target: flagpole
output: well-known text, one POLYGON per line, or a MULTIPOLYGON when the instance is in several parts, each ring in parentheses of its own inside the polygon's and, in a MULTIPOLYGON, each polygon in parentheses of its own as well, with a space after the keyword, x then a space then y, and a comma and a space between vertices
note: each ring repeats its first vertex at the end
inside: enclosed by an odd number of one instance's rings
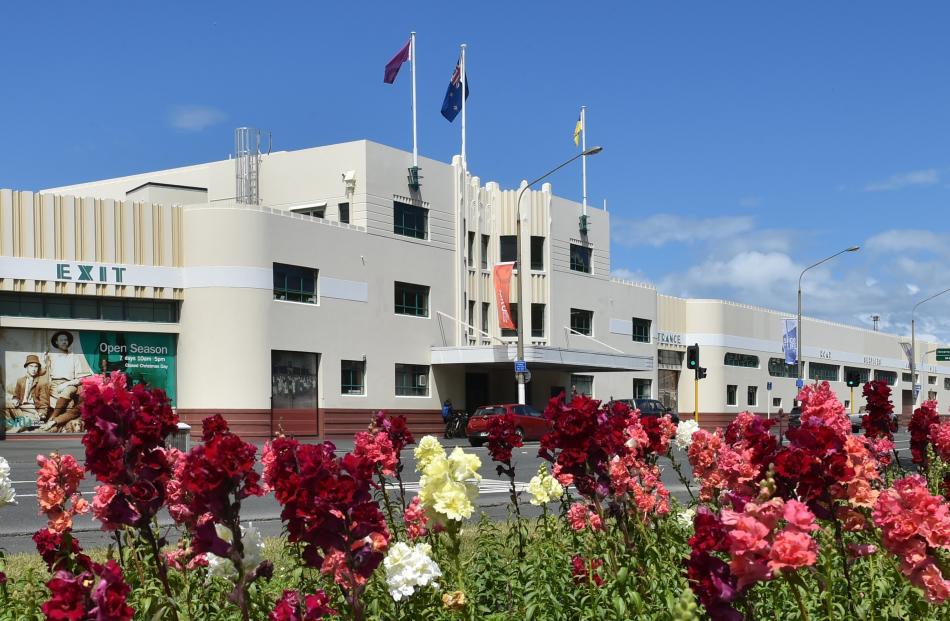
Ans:
MULTIPOLYGON (((583 215, 587 216, 587 194, 586 163, 587 157, 585 154, 582 158, 582 177, 583 215)), ((581 111, 581 130, 582 152, 586 152, 586 106, 582 106, 581 111)))
POLYGON ((461 70, 460 74, 462 98, 461 111, 462 120, 461 123, 461 156, 463 167, 467 172, 466 143, 466 52, 467 44, 462 43, 461 46, 461 70))
POLYGON ((412 112, 413 134, 413 167, 418 166, 417 130, 416 109, 416 31, 410 33, 410 51, 412 82, 412 112))

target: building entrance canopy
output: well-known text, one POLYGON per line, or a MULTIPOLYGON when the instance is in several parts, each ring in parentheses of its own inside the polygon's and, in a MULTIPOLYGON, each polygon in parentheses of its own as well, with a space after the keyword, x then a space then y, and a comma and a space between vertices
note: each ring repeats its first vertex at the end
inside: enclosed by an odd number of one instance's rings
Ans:
MULTIPOLYGON (((589 372, 610 372, 651 371, 654 367, 653 357, 589 351, 585 350, 537 346, 526 346, 524 352, 528 368, 576 373, 589 372)), ((516 345, 504 346, 431 347, 431 362, 432 366, 445 365, 468 365, 508 367, 513 371, 516 354, 516 345)))

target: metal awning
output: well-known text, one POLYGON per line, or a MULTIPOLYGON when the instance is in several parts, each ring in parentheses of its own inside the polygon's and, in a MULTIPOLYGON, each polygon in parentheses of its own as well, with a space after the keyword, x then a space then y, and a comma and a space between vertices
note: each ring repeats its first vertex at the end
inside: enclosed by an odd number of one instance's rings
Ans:
MULTIPOLYGON (((653 357, 613 353, 607 353, 576 349, 539 346, 525 346, 524 353, 529 369, 561 370, 567 372, 640 372, 653 370, 654 365, 653 357)), ((431 347, 431 365, 462 365, 497 366, 501 368, 513 367, 517 349, 515 344, 504 346, 431 347)))

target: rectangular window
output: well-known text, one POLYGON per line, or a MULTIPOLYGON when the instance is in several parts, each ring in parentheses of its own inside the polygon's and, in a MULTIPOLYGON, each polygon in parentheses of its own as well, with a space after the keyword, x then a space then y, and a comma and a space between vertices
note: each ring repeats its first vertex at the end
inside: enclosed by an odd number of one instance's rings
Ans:
MULTIPOLYGON (((98 319, 98 306, 95 299, 77 298, 72 299, 72 317, 79 318, 98 319)), ((167 310, 164 312, 158 312, 159 305, 156 305, 156 313, 155 321, 160 321, 167 322, 171 320, 165 317, 168 315, 167 310)), ((164 304, 160 306, 164 310, 166 306, 164 304)))
POLYGON ((571 308, 570 311, 570 327, 572 331, 588 336, 592 336, 592 323, 593 311, 571 308))
POLYGON ((467 241, 467 266, 471 268, 474 266, 474 250, 475 232, 468 232, 467 241))
POLYGON ((570 244, 570 270, 586 273, 591 273, 591 248, 575 244, 570 244))
POLYGON ((768 362, 768 372, 770 376, 775 377, 797 378, 798 369, 797 364, 786 364, 785 359, 771 357, 768 362))
POLYGON ((684 353, 679 351, 667 350, 660 349, 657 354, 658 364, 678 368, 682 367, 682 364, 684 353))
POLYGON ((641 379, 635 378, 633 381, 633 398, 651 398, 652 396, 651 388, 652 382, 650 379, 641 379))
POLYGON ((481 327, 483 333, 489 333, 489 329, 490 309, 490 303, 483 302, 482 304, 481 327))
POLYGON ((429 367, 424 365, 415 365, 401 364, 397 363, 395 366, 395 392, 396 396, 428 396, 429 392, 428 385, 429 367))
POLYGON ((349 202, 338 203, 339 222, 350 224, 350 206, 349 202))
POLYGON ((839 367, 840 366, 813 362, 808 363, 809 379, 823 381, 839 381, 839 367))
POLYGON ((429 287, 425 286, 399 282, 394 282, 395 300, 394 309, 396 314, 410 315, 424 317, 428 317, 428 307, 429 287))
POLYGON ((948 378, 944 378, 944 390, 950 390, 950 377, 946 377, 948 378))
POLYGON ((480 266, 483 270, 488 269, 489 244, 490 240, 489 235, 481 234, 481 241, 480 266))
POLYGON ((509 304, 512 322, 515 326, 515 329, 502 328, 501 333, 502 337, 517 337, 518 317, 518 303, 511 303, 509 304))
POLYGON ((737 406, 737 385, 727 385, 726 388, 727 389, 726 402, 727 406, 737 406))
POLYGON ((101 318, 104 320, 124 320, 125 316, 124 306, 122 300, 103 300, 100 304, 101 318))
POLYGON ((935 391, 928 391, 928 400, 936 400, 937 398, 937 392, 935 391))
POLYGON ((341 360, 341 394, 346 395, 365 395, 365 361, 361 360, 341 360))
POLYGON ((636 342, 649 343, 651 340, 651 321, 649 320, 637 318, 632 318, 632 340, 636 342))
POLYGON ((912 383, 912 378, 910 373, 902 373, 902 382, 912 383))
POLYGON ((533 303, 531 305, 531 336, 534 338, 544 338, 545 334, 545 304, 533 303))
POLYGON ((843 370, 844 372, 844 377, 847 379, 849 373, 857 373, 859 376, 859 380, 862 385, 868 382, 870 377, 870 370, 866 368, 860 368, 845 366, 843 370))
POLYGON ((272 350, 272 407, 276 409, 317 409, 317 374, 319 354, 306 352, 282 351, 272 350))
POLYGON ((428 210, 424 208, 406 204, 398 201, 394 201, 394 234, 421 239, 427 239, 427 219, 428 210))
POLYGON ((772 400, 772 407, 779 408, 782 406, 782 398, 780 397, 773 397, 772 400))
POLYGON ((128 303, 126 309, 127 317, 133 321, 154 321, 154 310, 152 305, 149 301, 137 302, 128 303))
POLYGON ((157 300, 142 298, 112 298, 64 295, 0 292, 0 315, 27 317, 47 317, 81 319, 99 319, 117 321, 136 321, 173 323, 178 321, 179 301, 173 300, 157 300))
POLYGON ((517 237, 513 235, 503 235, 499 237, 499 262, 515 262, 517 258, 517 237))
POLYGON ((747 386, 747 406, 757 406, 757 386, 747 386))
POLYGON ((544 248, 545 238, 540 236, 531 236, 531 249, 530 266, 532 270, 540 271, 544 270, 544 248))
POLYGON ((469 301, 468 306, 467 331, 470 336, 474 336, 475 332, 475 315, 476 301, 469 301))
POLYGON ((52 318, 69 318, 71 315, 71 305, 69 299, 59 297, 61 298, 50 299, 46 300, 44 306, 44 316, 52 318))
POLYGON ((295 213, 321 219, 325 218, 326 208, 326 204, 319 205, 314 205, 290 210, 295 213))
POLYGON ((317 283, 318 271, 311 268, 275 263, 273 263, 273 295, 275 300, 298 302, 313 304, 317 304, 317 283))
POLYGON ((742 354, 730 352, 727 352, 724 357, 724 364, 727 366, 733 366, 749 368, 758 368, 759 364, 759 358, 754 355, 742 354))
POLYGON ((583 395, 588 397, 593 396, 593 387, 594 377, 591 375, 575 375, 571 374, 571 394, 583 395))
POLYGON ((888 386, 895 386, 897 379, 897 373, 892 371, 879 370, 875 370, 873 376, 876 381, 885 381, 888 386))
POLYGON ((928 376, 928 385, 936 385, 936 380, 937 380, 936 376, 928 376))

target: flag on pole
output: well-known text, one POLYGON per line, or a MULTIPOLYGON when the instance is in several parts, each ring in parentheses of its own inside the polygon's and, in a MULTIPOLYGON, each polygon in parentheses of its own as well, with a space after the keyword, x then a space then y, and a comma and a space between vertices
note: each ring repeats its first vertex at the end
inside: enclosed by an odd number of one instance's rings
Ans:
MULTIPOLYGON (((456 65, 448 86, 442 106, 441 113, 449 122, 453 122, 460 111, 462 106, 462 92, 460 58, 456 65)), ((469 95, 469 88, 466 74, 465 80, 464 95, 466 101, 469 95)))
POLYGON ((573 140, 576 146, 580 146, 580 139, 583 128, 582 118, 579 116, 575 126, 573 136, 573 140))
POLYGON ((388 84, 393 84, 402 64, 409 60, 410 54, 410 47, 411 41, 407 41, 405 45, 401 48, 385 66, 384 75, 384 82, 388 84))

